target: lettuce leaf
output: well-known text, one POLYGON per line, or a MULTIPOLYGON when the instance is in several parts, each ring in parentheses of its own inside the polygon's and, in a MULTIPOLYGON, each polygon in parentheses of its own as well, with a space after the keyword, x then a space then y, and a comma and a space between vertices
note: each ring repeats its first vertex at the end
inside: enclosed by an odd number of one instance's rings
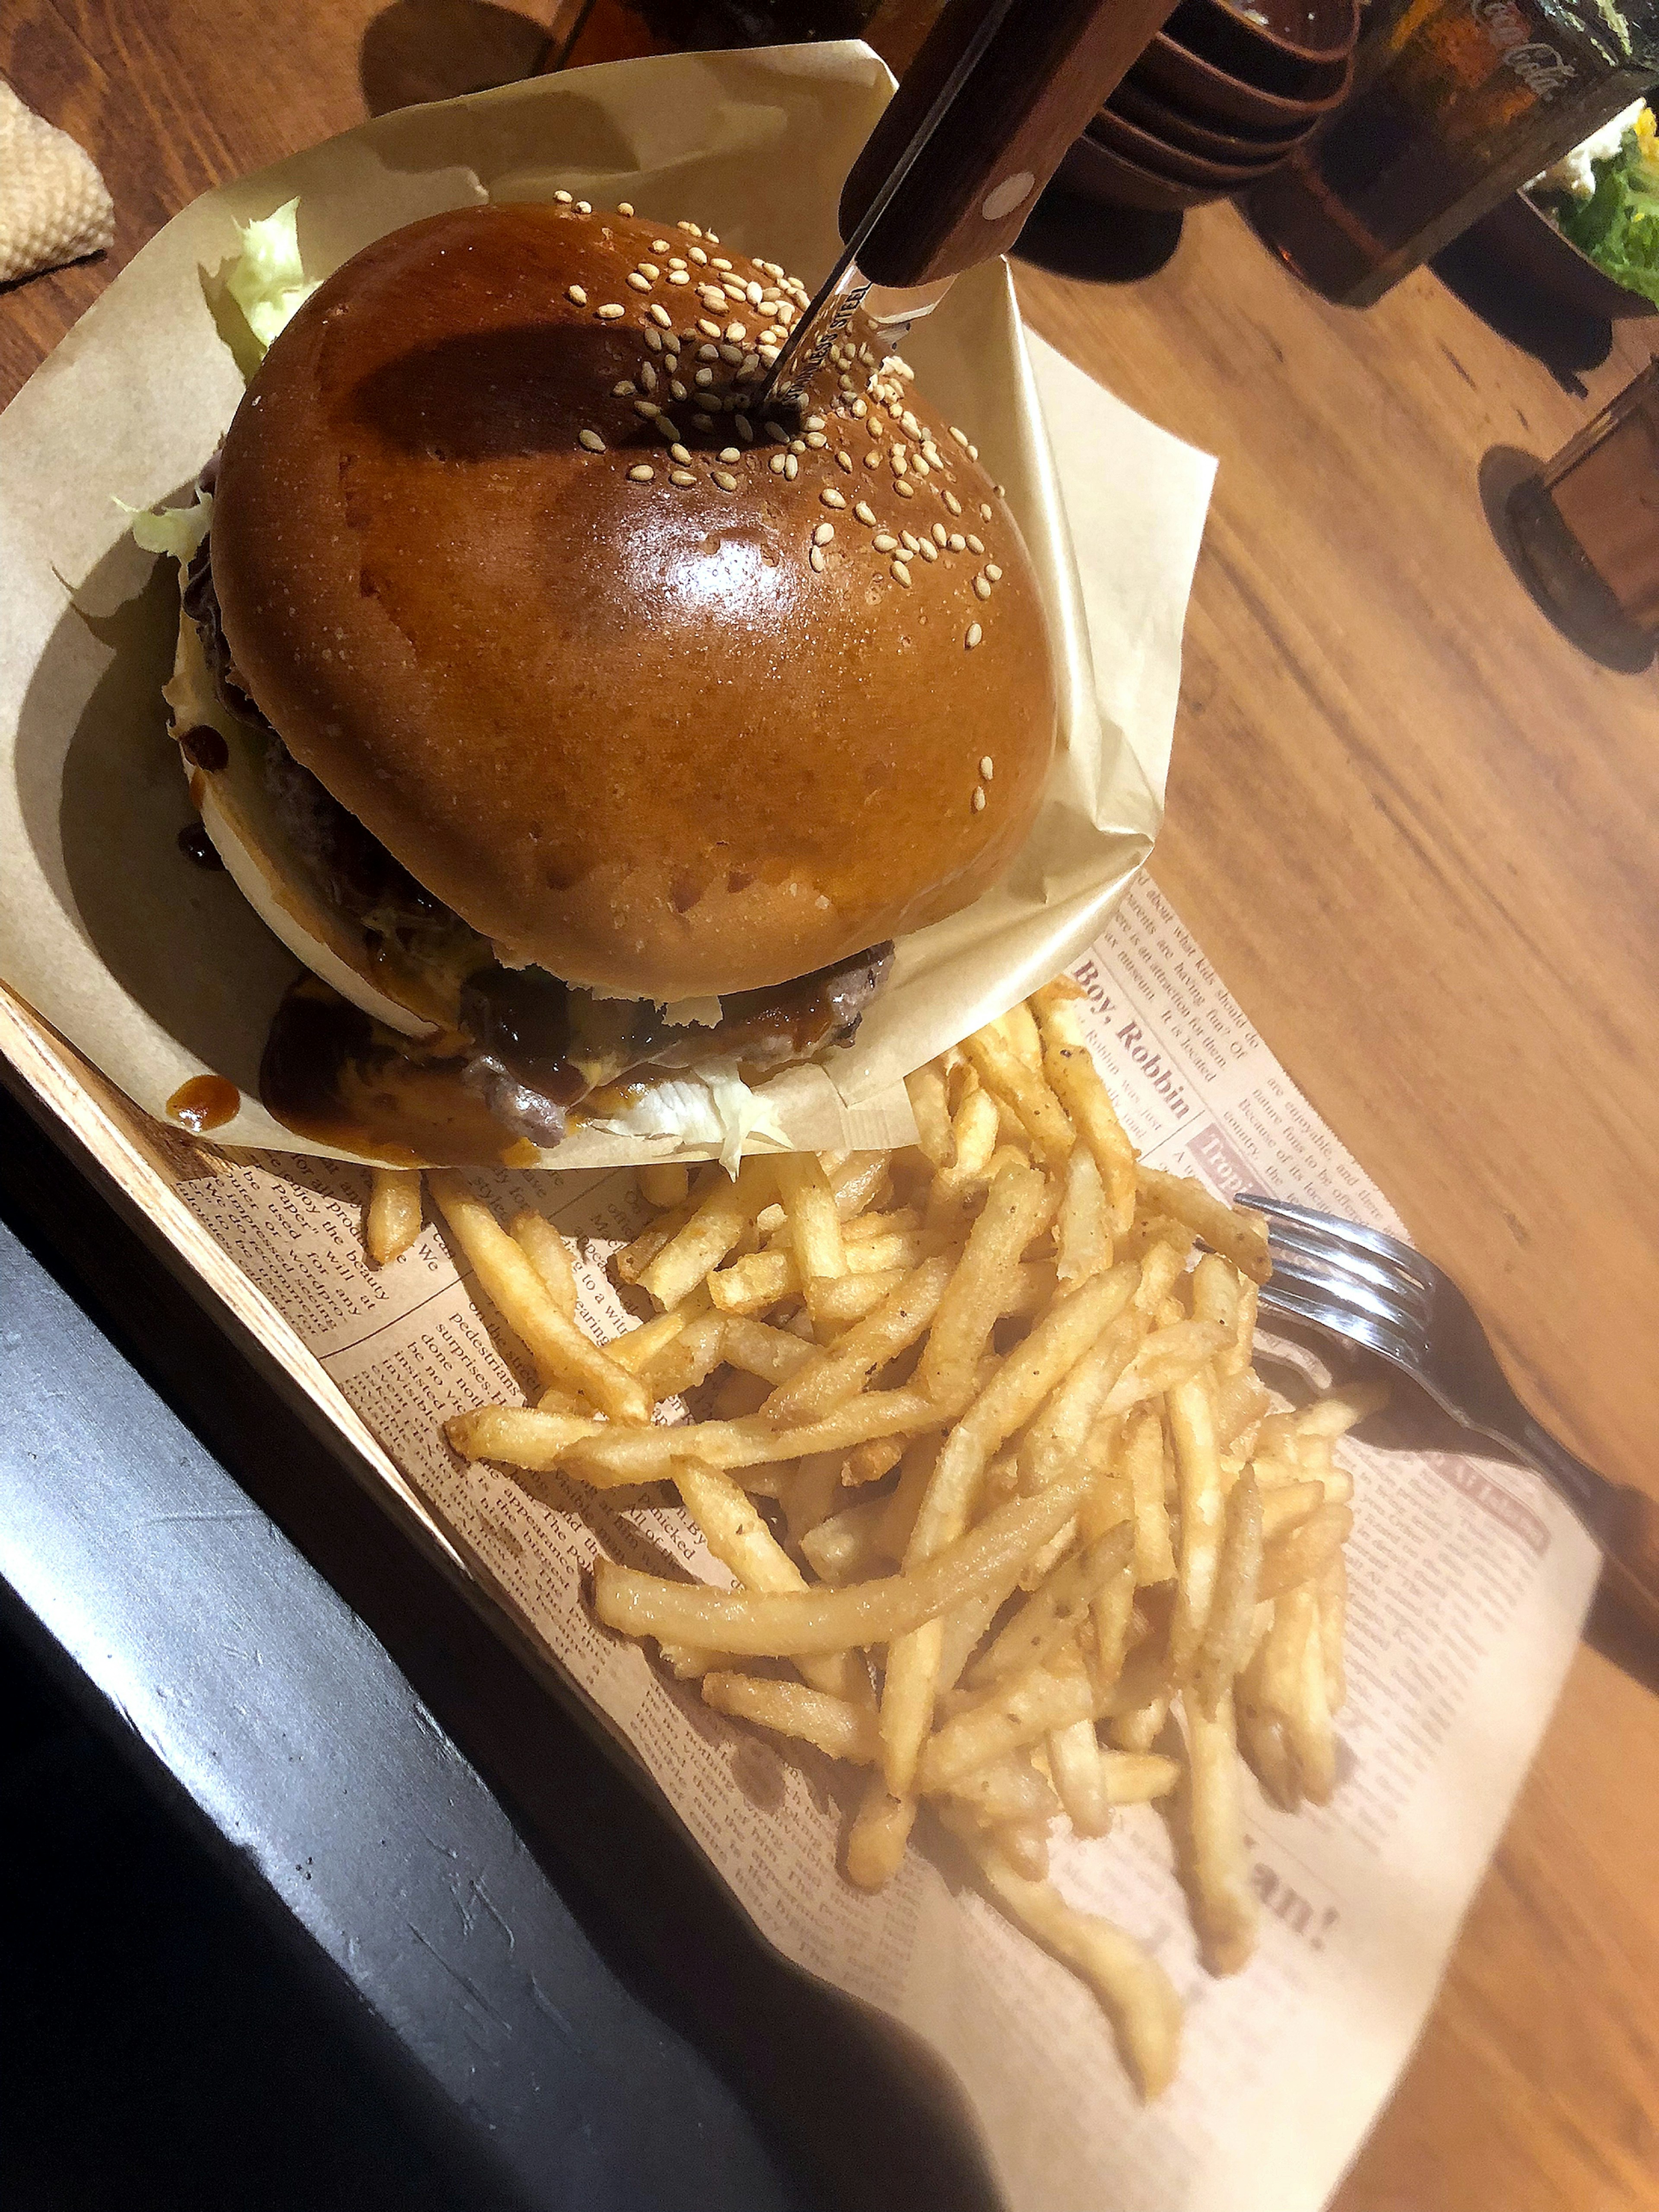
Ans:
POLYGON ((654 1081, 619 1115, 594 1118, 589 1127, 629 1137, 670 1137, 682 1145, 719 1145, 720 1163, 734 1179, 751 1133, 769 1139, 779 1148, 787 1149, 788 1141, 772 1105, 741 1079, 735 1061, 709 1060, 696 1073, 654 1081))
POLYGON ((1618 283, 1659 304, 1659 171, 1645 158, 1635 131, 1626 131, 1620 154, 1612 160, 1595 161, 1595 188, 1589 200, 1558 202, 1552 211, 1563 234, 1618 283))
POLYGON ((113 503, 132 519, 131 533, 137 544, 149 553, 170 555, 183 566, 187 563, 211 528, 212 495, 198 494, 191 506, 155 510, 136 507, 116 497, 113 503))
POLYGON ((276 209, 270 216, 238 228, 241 250, 227 279, 227 288, 262 351, 267 349, 317 285, 306 280, 301 260, 297 234, 297 197, 276 209))

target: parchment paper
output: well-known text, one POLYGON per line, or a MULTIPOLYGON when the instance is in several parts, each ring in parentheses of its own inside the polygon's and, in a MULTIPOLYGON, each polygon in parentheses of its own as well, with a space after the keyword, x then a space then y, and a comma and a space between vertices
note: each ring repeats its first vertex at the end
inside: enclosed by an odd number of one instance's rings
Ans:
MULTIPOLYGON (((307 273, 320 276, 389 228, 483 198, 544 198, 562 185, 602 207, 623 199, 667 222, 685 216, 816 282, 833 257, 838 186, 891 89, 884 64, 858 44, 611 64, 382 118, 194 203, 143 248, 0 418, 0 975, 149 1113, 204 1069, 229 1077, 245 1100, 223 1142, 327 1156, 273 1122, 257 1101, 257 1065, 270 1013, 295 965, 224 878, 191 868, 174 843, 191 812, 161 697, 177 625, 173 566, 135 547, 112 495, 144 505, 179 497, 222 434, 243 389, 237 326, 218 281, 243 223, 296 194, 307 273)), ((902 1075, 1060 969, 1095 936, 1147 854, 1161 817, 1184 611, 1214 465, 1139 419, 1022 331, 1005 265, 965 276, 908 349, 921 382, 972 436, 1009 495, 1035 559, 1062 669, 1061 750, 1042 816, 1007 881, 968 911, 902 943, 893 977, 834 1072, 793 1070, 766 1088, 793 1146, 899 1144, 912 1133, 902 1075)), ((673 1143, 577 1131, 544 1162, 573 1170, 675 1155, 673 1143)))

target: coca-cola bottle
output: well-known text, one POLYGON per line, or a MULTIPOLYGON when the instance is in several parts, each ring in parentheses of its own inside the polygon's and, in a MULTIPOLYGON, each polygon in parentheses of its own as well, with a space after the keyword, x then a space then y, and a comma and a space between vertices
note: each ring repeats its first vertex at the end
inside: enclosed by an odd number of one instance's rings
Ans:
POLYGON ((1355 90, 1328 125, 1244 199, 1244 210, 1260 234, 1302 279, 1334 301, 1369 306, 1400 278, 1619 112, 1659 76, 1659 0, 1636 0, 1623 11, 1604 0, 1378 0, 1356 57, 1355 90))

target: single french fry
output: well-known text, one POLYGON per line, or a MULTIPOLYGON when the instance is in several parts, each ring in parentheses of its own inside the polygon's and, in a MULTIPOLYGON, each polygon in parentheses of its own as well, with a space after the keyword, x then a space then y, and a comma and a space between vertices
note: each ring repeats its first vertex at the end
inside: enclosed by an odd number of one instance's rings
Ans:
POLYGON ((1228 1205, 1195 1178, 1151 1169, 1142 1161, 1137 1170, 1141 1201, 1186 1224, 1221 1255, 1260 1285, 1266 1281, 1270 1273, 1267 1222, 1263 1217, 1249 1210, 1228 1205))
POLYGON ((957 1401, 964 1393, 966 1377, 988 1345, 1004 1306, 1024 1249, 1036 1233, 1048 1200, 1043 1176, 1033 1168, 1006 1168, 992 1185, 984 1209, 975 1222, 937 1311, 916 1375, 917 1386, 942 1402, 957 1401))
POLYGON ((1224 1449, 1232 1449, 1264 1416, 1270 1399, 1265 1387, 1251 1370, 1224 1374, 1221 1367, 1229 1352, 1225 1347, 1218 1353, 1213 1367, 1218 1377, 1215 1393, 1214 1419, 1218 1445, 1224 1449))
POLYGON ((724 1358, 729 1366, 775 1385, 787 1380, 811 1356, 811 1347, 799 1337, 745 1316, 724 1316, 724 1358))
POLYGON ((1070 1907, 1051 1883, 1027 1881, 965 1813, 946 1807, 941 1815, 973 1853, 993 1896, 1018 1923, 1089 1983, 1113 2021, 1122 2054, 1144 2099, 1155 2098, 1173 2079, 1178 2060, 1182 2020, 1181 2002, 1164 1970, 1128 1936, 1102 1918, 1070 1907))
POLYGON ((1317 1591, 1308 1593, 1310 1620, 1303 1646, 1303 1661, 1297 1695, 1291 1711, 1282 1715, 1304 1796, 1315 1805, 1328 1804, 1335 1788, 1335 1746, 1328 1702, 1317 1591))
POLYGON ((1068 1286, 1109 1267, 1113 1261, 1113 1240, 1108 1216, 1105 1188, 1096 1158, 1085 1145, 1074 1147, 1066 1162, 1064 1188, 1056 1221, 1057 1278, 1061 1284, 1068 1286))
POLYGON ((816 1158, 809 1154, 788 1154, 772 1163, 779 1192, 787 1216, 790 1247, 810 1308, 817 1283, 845 1275, 848 1270, 841 1220, 827 1173, 816 1158))
POLYGON ((679 1681, 696 1680, 708 1672, 724 1668, 726 1662, 726 1655, 714 1653, 693 1646, 659 1643, 659 1650, 663 1662, 679 1681))
POLYGON ((641 1371, 641 1376, 654 1403, 677 1396, 702 1382, 725 1357, 726 1317, 712 1313, 692 1316, 684 1328, 641 1371))
POLYGON ((1135 1572, 1137 1583, 1145 1586, 1172 1580, 1176 1573, 1165 1500, 1163 1426, 1156 1412, 1139 1411, 1131 1415, 1123 1431, 1121 1463, 1133 1487, 1135 1519, 1135 1572))
POLYGON ((1355 1380, 1339 1385, 1290 1417, 1298 1437, 1334 1439, 1341 1436, 1367 1417, 1383 1409, 1390 1401, 1389 1385, 1380 1379, 1355 1380))
MULTIPOLYGON (((852 1272, 842 1278, 821 1279, 816 1288, 813 1318, 820 1328, 845 1328, 866 1317, 903 1285, 912 1270, 893 1267, 868 1273, 852 1272)), ((855 1261, 857 1247, 849 1248, 849 1261, 855 1261)))
POLYGON ((673 1312, 657 1316, 610 1340, 604 1347, 608 1356, 631 1373, 639 1374, 650 1366, 664 1348, 674 1341, 699 1311, 698 1302, 689 1297, 673 1312))
POLYGON ((1297 1585, 1315 1581, 1352 1531, 1353 1516, 1350 1507, 1327 1502, 1305 1519, 1275 1537, 1264 1551, 1259 1587, 1260 1596, 1276 1599, 1297 1585))
POLYGON ((1047 1740, 1048 1761, 1053 1781, 1075 1833, 1085 1837, 1104 1835, 1110 1827, 1112 1813, 1093 1719, 1090 1717, 1050 1734, 1047 1740))
MULTIPOLYGON (((1271 1544, 1316 1512, 1326 1501, 1324 1486, 1316 1481, 1291 1480, 1260 1491, 1262 1506, 1264 1542, 1271 1544)), ((1260 1488, 1259 1462, 1251 1472, 1260 1488)))
POLYGON ((995 1827, 1011 1820, 1024 1819, 1046 1821, 1058 1816, 1062 1808, 1054 1790, 1022 1754, 1012 1754, 956 1778, 944 1793, 972 1811, 981 1826, 995 1827))
POLYGON ((708 1671, 702 1675, 702 1699, 714 1709, 810 1743, 830 1757, 867 1765, 876 1759, 879 1742, 875 1711, 797 1682, 755 1677, 729 1671, 708 1671))
POLYGON ((1135 1591, 1135 1563, 1132 1553, 1117 1573, 1109 1578, 1094 1597, 1093 1607, 1096 1646, 1091 1668, 1097 1690, 1115 1689, 1121 1675, 1129 1647, 1129 1638, 1133 1619, 1135 1591))
POLYGON ((1022 1818, 997 1825, 988 1832, 1004 1859, 1022 1879, 1036 1883, 1045 1881, 1050 1870, 1047 1822, 1022 1818))
POLYGON ((1130 1803, 1149 1802, 1170 1793, 1180 1782, 1182 1769, 1176 1760, 1156 1753, 1103 1749, 1099 1753, 1103 1781, 1109 1803, 1115 1808, 1130 1803))
POLYGON ((672 1209, 684 1203, 689 1193, 689 1168, 683 1163, 665 1163, 643 1165, 638 1170, 638 1184, 641 1196, 648 1205, 661 1210, 672 1209))
POLYGON ((837 1450, 806 1455, 780 1478, 779 1498, 784 1511, 787 1542, 793 1549, 801 1549, 806 1536, 833 1513, 840 1493, 842 1456, 837 1450))
POLYGON ((1208 1366, 1227 1340, 1216 1324, 1182 1318, 1160 1327, 1147 1334, 1103 1404, 1106 1413, 1123 1413, 1148 1399, 1170 1394, 1208 1366))
POLYGON ((571 1320, 576 1317, 577 1286, 568 1250, 558 1229, 541 1214, 525 1208, 510 1218, 508 1231, 523 1249, 556 1305, 571 1320))
POLYGON ((866 1486, 883 1480, 902 1461, 905 1446, 897 1439, 890 1437, 872 1440, 854 1446, 848 1455, 842 1468, 842 1480, 850 1488, 866 1486))
POLYGON ((1096 1691, 1080 1655, 1073 1644, 1050 1655, 1047 1661, 999 1683, 946 1719, 926 1742, 916 1768, 917 1784, 924 1795, 944 1790, 958 1776, 1042 1739, 1079 1720, 1095 1717, 1096 1691))
POLYGON ((1137 1310, 1150 1321, 1155 1320, 1176 1282, 1182 1275, 1188 1243, 1160 1237, 1154 1237, 1139 1255, 1140 1278, 1133 1300, 1137 1310))
POLYGON ((563 1455, 578 1441, 605 1433, 605 1425, 592 1417, 495 1405, 451 1415, 443 1425, 453 1447, 469 1461, 491 1461, 544 1473, 558 1466, 563 1455))
POLYGON ((1043 1069, 1048 1084, 1098 1165, 1108 1200, 1109 1227, 1115 1237, 1125 1236, 1133 1223, 1136 1189, 1134 1152, 1108 1095, 1085 1040, 1076 999, 1062 995, 1058 984, 1051 984, 1036 994, 1033 1001, 1043 1042, 1043 1069))
POLYGON ((940 1447, 939 1437, 931 1431, 907 1439, 898 1484, 884 1503, 875 1535, 884 1555, 896 1561, 903 1558, 921 1501, 927 1490, 940 1447))
POLYGON ((1345 1655, 1345 1637, 1347 1585, 1346 1555, 1340 1547, 1327 1563, 1319 1577, 1320 1638, 1326 1677, 1327 1706, 1332 1715, 1340 1711, 1346 1699, 1345 1655))
POLYGON ((1148 1754, 1164 1729, 1171 1701, 1169 1692, 1161 1692, 1138 1706, 1111 1717, 1107 1727, 1113 1744, 1126 1753, 1148 1754))
POLYGON ((1190 1279, 1194 1318, 1222 1327, 1225 1348, 1231 1349, 1237 1340, 1241 1276, 1229 1261, 1212 1251, 1200 1257, 1190 1279))
POLYGON ((1131 1559, 1133 1532, 1126 1525, 1116 1528, 1061 1562, 1015 1614, 965 1676, 969 1686, 986 1689, 1039 1664, 1077 1632, 1101 1589, 1131 1559))
POLYGON ((497 1222, 489 1208, 451 1170, 435 1170, 428 1177, 430 1190, 481 1286, 532 1353, 542 1381, 574 1389, 617 1423, 647 1422, 651 1403, 643 1384, 596 1344, 555 1304, 525 1252, 497 1222))
POLYGON ((541 1412, 592 1420, 595 1409, 578 1394, 568 1390, 558 1385, 550 1385, 539 1393, 536 1401, 536 1409, 541 1412))
POLYGON ((646 1227, 634 1241, 614 1255, 610 1265, 618 1281, 631 1285, 637 1285, 644 1271, 688 1223, 696 1210, 696 1199, 691 1198, 660 1215, 646 1227))
POLYGON ((1225 1522, 1212 1601, 1187 1705, 1209 1720, 1216 1718, 1223 1698, 1244 1664, 1252 1639, 1263 1550, 1263 1504, 1253 1478, 1247 1472, 1235 1483, 1225 1504, 1225 1522))
POLYGON ((905 1078, 905 1085, 916 1122, 921 1149, 935 1169, 948 1169, 955 1164, 955 1145, 946 1098, 943 1066, 936 1060, 905 1078))
POLYGON ((389 1265, 411 1247, 419 1236, 422 1224, 422 1187, 419 1170, 376 1166, 371 1171, 371 1193, 365 1218, 365 1244, 370 1261, 377 1267, 389 1265))
MULTIPOLYGON (((1086 1449, 1100 1428, 1111 1391, 1139 1350, 1146 1329, 1143 1317, 1121 1307, 1096 1340, 1058 1382, 1025 1431, 1019 1447, 1020 1486, 1028 1494, 1045 1486, 1058 1468, 1068 1464, 1086 1449)), ((1135 1278, 1132 1267, 1116 1272, 1126 1303, 1135 1278)))
POLYGON ((933 1320, 953 1272, 954 1261, 948 1254, 925 1260, 895 1292, 869 1316, 848 1329, 834 1346, 810 1356, 793 1374, 775 1389, 762 1411, 779 1426, 797 1425, 821 1418, 867 1387, 884 1366, 917 1341, 933 1320))
POLYGON ((1243 1374, 1249 1369, 1254 1355, 1254 1342, 1259 1308, 1259 1285, 1247 1275, 1240 1280, 1236 1340, 1233 1346, 1217 1360, 1217 1373, 1219 1377, 1233 1377, 1243 1374))
POLYGON ((1253 1764, 1270 1796, 1287 1810, 1295 1811, 1303 1800, 1303 1778, 1290 1733, 1304 1695, 1306 1647, 1310 1635, 1317 1634, 1317 1602, 1315 1590, 1305 1584, 1287 1591, 1273 1601, 1272 1623, 1240 1685, 1240 1696, 1249 1723, 1243 1731, 1253 1764))
POLYGON ((1213 1714, 1206 1713, 1195 1695, 1182 1695, 1183 1720, 1188 1754, 1194 1907, 1204 1962, 1212 1973, 1229 1974, 1239 1972, 1254 1951, 1260 1908, 1249 1881, 1231 1687, 1221 1692, 1213 1714))
POLYGON ((1012 1500, 917 1570, 831 1591, 728 1592, 671 1580, 601 1559, 595 1565, 595 1609, 604 1624, 631 1634, 724 1650, 739 1657, 814 1656, 883 1644, 946 1611, 1022 1562, 1078 1506, 1087 1475, 1063 1481, 1036 1498, 1012 1500))
MULTIPOLYGON (((714 1304, 721 1310, 751 1315, 763 1312, 787 1299, 801 1296, 804 1287, 793 1255, 780 1249, 748 1255, 707 1276, 707 1289, 714 1304)), ((923 1231, 885 1235, 844 1248, 848 1269, 852 1274, 873 1273, 893 1268, 912 1268, 931 1254, 931 1241, 923 1231)), ((819 1279, 818 1293, 824 1298, 842 1279, 819 1279)))
POLYGON ((818 1421, 792 1430, 777 1430, 763 1413, 726 1421, 709 1420, 646 1429, 610 1429, 573 1447, 572 1470, 597 1486, 666 1479, 676 1458, 689 1458, 730 1470, 793 1462, 810 1453, 841 1451, 875 1437, 911 1434, 938 1425, 940 1409, 911 1389, 862 1394, 818 1421))
POLYGON ((733 1249, 773 1192, 780 1162, 751 1157, 742 1163, 736 1181, 717 1178, 684 1224, 640 1273, 638 1281, 662 1309, 672 1308, 733 1249))
POLYGON ((1206 1378, 1200 1374, 1180 1384, 1167 1396, 1168 1418, 1175 1448, 1181 1507, 1181 1527, 1175 1610, 1170 1626, 1170 1665, 1176 1683, 1188 1681, 1196 1665, 1212 1606, 1224 1524, 1224 1495, 1206 1378))
POLYGON ((963 1042, 963 1049, 988 1090, 1011 1106, 1038 1154, 1052 1164, 1063 1162, 1076 1143, 1076 1133, 1070 1120, 1041 1071, 1027 1066, 1001 1031, 991 1025, 975 1033, 963 1042))
POLYGON ((916 1814, 915 1797, 891 1798, 878 1769, 872 1777, 848 1836, 845 1863, 846 1875, 857 1886, 871 1891, 882 1887, 898 1872, 916 1814))
POLYGON ((820 1581, 832 1589, 866 1577, 893 1555, 880 1542, 880 1528, 889 1501, 878 1499, 848 1506, 817 1521, 799 1538, 801 1553, 820 1581))
POLYGON ((1042 1048, 1039 1030, 1030 1006, 1020 1001, 1002 1015, 991 1025, 1001 1032, 1016 1054, 1026 1066, 1035 1071, 1040 1070, 1042 1063, 1042 1048))

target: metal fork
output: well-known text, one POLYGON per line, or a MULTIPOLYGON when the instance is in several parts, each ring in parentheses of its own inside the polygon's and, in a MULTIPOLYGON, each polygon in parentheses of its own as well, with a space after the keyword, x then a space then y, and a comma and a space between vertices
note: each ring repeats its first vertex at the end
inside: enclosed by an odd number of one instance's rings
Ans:
POLYGON ((1458 1424, 1493 1442, 1540 1474, 1568 1504, 1603 1552, 1607 1582, 1650 1630, 1659 1633, 1659 1502, 1633 1488, 1614 1484, 1578 1459, 1537 1422, 1516 1395, 1468 1300, 1444 1273, 1403 1242, 1370 1228, 1257 1193, 1242 1193, 1237 1202, 1267 1217, 1273 1277, 1261 1290, 1261 1304, 1369 1349, 1405 1374, 1458 1424))

